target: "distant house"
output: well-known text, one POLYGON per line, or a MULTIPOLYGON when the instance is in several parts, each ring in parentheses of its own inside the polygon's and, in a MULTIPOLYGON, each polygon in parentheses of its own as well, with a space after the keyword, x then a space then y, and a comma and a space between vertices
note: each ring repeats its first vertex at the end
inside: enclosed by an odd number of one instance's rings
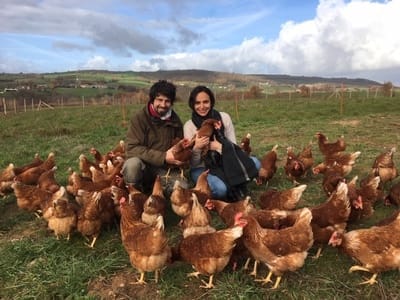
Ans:
POLYGON ((19 90, 16 88, 4 88, 4 90, 2 91, 0 91, 1 94, 8 92, 15 91, 16 92, 19 90))

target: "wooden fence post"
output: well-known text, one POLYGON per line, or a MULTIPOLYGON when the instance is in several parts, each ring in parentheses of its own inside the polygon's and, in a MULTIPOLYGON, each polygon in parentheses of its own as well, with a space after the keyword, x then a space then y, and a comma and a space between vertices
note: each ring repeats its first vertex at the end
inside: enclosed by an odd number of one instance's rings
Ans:
POLYGON ((4 113, 6 116, 7 112, 6 103, 4 96, 2 100, 3 100, 3 103, 4 113))

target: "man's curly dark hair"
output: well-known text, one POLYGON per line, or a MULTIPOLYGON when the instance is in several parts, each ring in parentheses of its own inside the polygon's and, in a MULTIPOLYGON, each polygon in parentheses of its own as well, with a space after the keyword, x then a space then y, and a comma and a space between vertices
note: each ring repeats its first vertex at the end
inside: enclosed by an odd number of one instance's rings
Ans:
POLYGON ((176 86, 172 83, 165 80, 159 80, 158 82, 154 83, 151 87, 149 91, 149 99, 151 103, 152 103, 157 96, 160 95, 166 96, 171 102, 171 104, 173 104, 176 98, 176 86))

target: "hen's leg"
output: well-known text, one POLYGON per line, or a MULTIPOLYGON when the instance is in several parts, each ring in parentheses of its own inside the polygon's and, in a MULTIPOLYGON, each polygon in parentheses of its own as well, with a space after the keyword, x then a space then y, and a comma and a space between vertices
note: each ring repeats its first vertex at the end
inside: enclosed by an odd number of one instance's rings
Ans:
POLYGON ((255 279, 255 281, 260 282, 262 282, 263 285, 267 283, 272 282, 271 278, 272 276, 272 271, 269 271, 268 275, 263 279, 255 279))
POLYGON ((251 260, 250 256, 249 259, 248 257, 243 268, 245 270, 247 270, 251 261, 251 260))
POLYGON ((94 245, 97 239, 97 236, 95 236, 90 244, 84 243, 91 248, 94 248, 94 245))
POLYGON ((184 168, 180 167, 180 178, 183 180, 187 181, 187 179, 184 175, 184 168))
POLYGON ((201 273, 196 271, 188 274, 187 273, 187 277, 194 277, 198 278, 198 277, 200 274, 201 273))
POLYGON ((138 281, 133 284, 147 284, 145 280, 144 281, 145 273, 144 271, 140 271, 140 277, 138 281))
POLYGON ((166 184, 168 182, 168 178, 170 177, 171 168, 168 168, 167 173, 164 175, 160 177, 164 177, 165 179, 166 184))
POLYGON ((282 277, 281 276, 277 276, 277 277, 276 281, 274 285, 271 289, 277 289, 278 288, 282 277))
MULTIPOLYGON (((351 273, 355 271, 359 271, 372 272, 369 269, 361 266, 355 265, 356 266, 352 266, 349 270, 349 273, 351 273)), ((377 273, 373 273, 373 274, 369 280, 360 283, 361 285, 365 284, 369 284, 371 285, 377 283, 376 278, 378 274, 377 273)))
POLYGON ((376 273, 374 273, 369 280, 365 281, 360 283, 360 285, 368 284, 372 285, 376 283, 377 283, 377 282, 376 278, 378 274, 376 273))
POLYGON ((311 258, 316 259, 317 259, 321 256, 322 248, 323 247, 319 247, 316 254, 311 258))
POLYGON ((157 284, 160 276, 160 270, 156 269, 158 270, 155 270, 155 281, 157 284))
POLYGON ((207 284, 206 282, 202 280, 202 281, 205 285, 199 287, 209 289, 214 287, 213 280, 214 275, 212 275, 209 277, 209 281, 207 284))
POLYGON ((352 266, 349 270, 349 273, 351 273, 355 271, 363 271, 370 272, 370 270, 364 267, 356 265, 352 266))
POLYGON ((253 269, 251 273, 248 275, 251 275, 255 277, 257 277, 257 270, 258 262, 256 259, 254 262, 253 269))

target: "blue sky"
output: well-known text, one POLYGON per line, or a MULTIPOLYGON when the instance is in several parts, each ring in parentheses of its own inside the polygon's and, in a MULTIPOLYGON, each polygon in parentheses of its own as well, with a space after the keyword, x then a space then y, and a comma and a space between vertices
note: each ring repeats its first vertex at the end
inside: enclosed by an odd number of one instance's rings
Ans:
POLYGON ((182 69, 200 69, 248 74, 279 74, 333 77, 366 78, 383 82, 389 81, 400 86, 400 36, 397 31, 400 26, 400 0, 384 1, 351 0, 326 0, 314 1, 282 0, 213 1, 175 0, 164 1, 94 0, 81 1, 73 0, 2 0, 0 35, 0 72, 31 72, 38 73, 90 69, 104 69, 118 71, 148 71, 182 69))

